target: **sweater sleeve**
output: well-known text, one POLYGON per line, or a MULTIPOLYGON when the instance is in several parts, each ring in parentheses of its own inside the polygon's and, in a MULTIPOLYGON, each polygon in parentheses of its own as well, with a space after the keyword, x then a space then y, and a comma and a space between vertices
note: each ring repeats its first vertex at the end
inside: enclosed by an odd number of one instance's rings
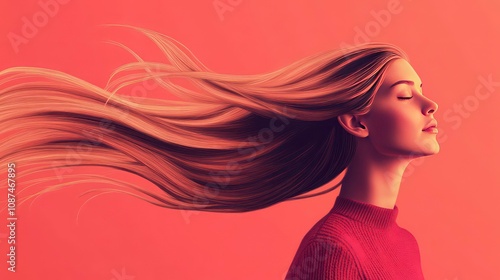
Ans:
POLYGON ((358 280, 362 278, 359 270, 357 261, 351 252, 346 247, 336 243, 325 241, 316 241, 311 242, 301 250, 297 254, 294 258, 287 274, 285 280, 315 280, 354 279, 358 280))

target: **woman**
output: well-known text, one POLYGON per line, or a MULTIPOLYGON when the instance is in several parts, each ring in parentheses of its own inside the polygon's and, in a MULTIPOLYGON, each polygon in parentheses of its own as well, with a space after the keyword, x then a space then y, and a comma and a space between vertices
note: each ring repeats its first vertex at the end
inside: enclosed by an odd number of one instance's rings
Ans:
MULTIPOLYGON (((89 179, 115 185, 114 191, 133 195, 158 206, 176 209, 221 212, 243 212, 265 208, 283 201, 306 198, 330 191, 339 186, 314 194, 305 194, 328 183, 349 167, 342 182, 343 186, 331 212, 316 225, 304 239, 290 268, 286 279, 391 279, 422 279, 417 244, 411 234, 395 225, 397 210, 395 203, 403 171, 412 159, 438 152, 439 147, 431 129, 423 129, 435 124, 433 118, 437 105, 421 93, 421 82, 402 50, 390 44, 371 43, 344 50, 327 51, 306 57, 276 71, 257 75, 235 75, 215 73, 205 66, 177 41, 152 31, 135 28, 150 38, 166 55, 171 64, 147 62, 134 52, 128 49, 139 61, 119 67, 105 89, 64 73, 47 69, 28 67, 9 68, 0 72, 0 122, 2 126, 0 149, 1 165, 13 162, 24 169, 17 178, 43 170, 51 170, 60 180, 76 176, 65 174, 59 167, 91 165, 115 168, 139 175, 158 187, 153 190, 108 177, 96 178, 91 174, 86 175, 89 179), (169 92, 176 94, 183 100, 136 99, 116 94, 146 80, 152 80, 169 92), (173 82, 172 78, 189 80, 198 90, 192 90, 173 82)), ((64 182, 26 197, 22 201, 62 186, 64 182)))
POLYGON ((340 192, 331 211, 311 229, 303 240, 290 268, 286 279, 423 279, 418 245, 412 234, 397 225, 396 220, 398 209, 395 204, 404 170, 412 159, 437 153, 440 149, 436 140, 437 123, 433 116, 437 108, 437 104, 422 94, 422 84, 417 74, 405 59, 399 58, 390 62, 368 113, 360 115, 350 113, 338 116, 338 121, 346 131, 356 137, 357 148, 344 176, 340 192))

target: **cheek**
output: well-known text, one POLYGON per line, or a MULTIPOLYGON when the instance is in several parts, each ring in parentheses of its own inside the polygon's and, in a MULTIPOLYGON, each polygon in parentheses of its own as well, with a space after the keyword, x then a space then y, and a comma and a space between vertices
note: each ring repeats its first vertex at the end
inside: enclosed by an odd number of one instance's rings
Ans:
POLYGON ((372 116, 371 121, 370 133, 372 140, 382 145, 395 145, 407 143, 414 140, 418 131, 415 124, 415 120, 413 120, 408 113, 402 110, 389 109, 378 112, 372 116))

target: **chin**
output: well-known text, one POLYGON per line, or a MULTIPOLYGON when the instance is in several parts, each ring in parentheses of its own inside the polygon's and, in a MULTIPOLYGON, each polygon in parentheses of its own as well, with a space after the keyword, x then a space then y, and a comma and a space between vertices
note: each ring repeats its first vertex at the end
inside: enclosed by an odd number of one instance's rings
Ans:
POLYGON ((435 155, 435 154, 439 153, 440 149, 440 147, 437 143, 432 147, 426 147, 425 149, 413 152, 410 156, 414 157, 412 158, 417 158, 419 157, 435 155))
POLYGON ((422 141, 410 143, 404 141, 397 143, 390 143, 390 145, 385 146, 377 147, 377 151, 382 155, 392 157, 404 158, 409 159, 414 159, 422 157, 429 156, 437 154, 440 150, 440 146, 437 140, 427 140, 426 141, 422 141))
POLYGON ((417 146, 417 150, 413 153, 416 155, 424 156, 428 156, 433 155, 439 153, 440 149, 440 146, 437 140, 437 139, 427 139, 424 141, 416 143, 418 147, 417 146))

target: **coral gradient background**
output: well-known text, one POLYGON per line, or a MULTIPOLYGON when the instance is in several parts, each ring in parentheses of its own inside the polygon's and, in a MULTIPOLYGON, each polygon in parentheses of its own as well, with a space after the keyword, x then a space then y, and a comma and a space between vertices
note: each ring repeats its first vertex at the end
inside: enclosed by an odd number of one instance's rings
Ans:
MULTIPOLYGON (((26 0, 22 1, 2 1, 0 5, 0 69, 15 66, 38 66, 62 70, 103 87, 110 73, 121 64, 133 61, 133 57, 117 47, 103 42, 107 40, 121 41, 141 53, 145 59, 160 60, 161 53, 142 36, 127 30, 101 26, 110 23, 128 24, 155 30, 173 37, 183 43, 211 69, 226 73, 251 74, 274 70, 307 55, 320 51, 368 41, 383 41, 397 44, 409 54, 412 64, 423 80, 424 93, 440 104, 436 116, 439 121, 441 150, 439 154, 414 162, 405 174, 397 204, 400 208, 398 223, 412 232, 419 242, 425 279, 451 280, 474 279, 500 279, 500 240, 500 199, 499 158, 500 52, 500 1, 446 1, 388 0, 366 1, 294 1, 234 0, 138 1, 26 0)), ((258 211, 240 214, 222 214, 177 211, 159 208, 125 195, 109 194, 92 198, 79 195, 92 186, 73 183, 72 187, 41 196, 32 203, 18 206, 17 249, 17 273, 7 272, 7 249, 6 212, 0 213, 0 279, 136 279, 282 279, 303 236, 332 206, 338 190, 320 197, 281 204, 258 211)), ((150 183, 133 176, 103 169, 89 170, 107 176, 116 176, 144 185, 150 183)), ((173 98, 154 90, 145 92, 148 97, 173 98)), ((5 207, 6 191, 0 188, 0 208, 5 207)), ((1 185, 5 186, 6 165, 1 164, 1 185)), ((65 170, 64 175, 73 175, 90 169, 65 170)), ((17 190, 24 188, 21 180, 17 190)))

